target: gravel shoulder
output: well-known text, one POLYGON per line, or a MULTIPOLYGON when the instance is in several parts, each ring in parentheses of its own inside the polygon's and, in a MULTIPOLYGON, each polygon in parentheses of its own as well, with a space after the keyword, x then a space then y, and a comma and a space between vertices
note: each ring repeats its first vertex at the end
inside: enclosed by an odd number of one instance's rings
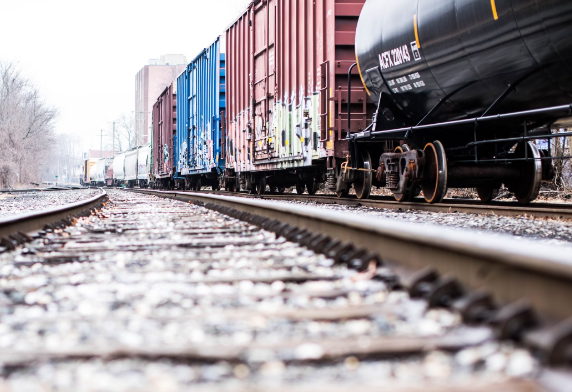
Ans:
POLYGON ((80 190, 58 191, 48 191, 17 193, 6 193, 0 194, 0 218, 5 218, 31 212, 44 210, 69 204, 90 198, 99 194, 101 192, 97 189, 82 189, 80 190))

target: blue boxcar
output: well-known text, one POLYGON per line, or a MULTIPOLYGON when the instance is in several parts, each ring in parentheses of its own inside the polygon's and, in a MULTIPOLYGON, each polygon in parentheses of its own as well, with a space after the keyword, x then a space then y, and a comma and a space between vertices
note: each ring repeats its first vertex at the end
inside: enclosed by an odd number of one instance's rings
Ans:
POLYGON ((174 155, 179 183, 184 182, 185 188, 200 189, 201 186, 210 186, 217 190, 219 186, 219 174, 223 173, 225 168, 224 151, 224 131, 225 123, 224 119, 226 104, 225 91, 225 59, 223 38, 219 37, 212 45, 205 49, 189 64, 184 72, 177 78, 177 130, 174 142, 174 155))

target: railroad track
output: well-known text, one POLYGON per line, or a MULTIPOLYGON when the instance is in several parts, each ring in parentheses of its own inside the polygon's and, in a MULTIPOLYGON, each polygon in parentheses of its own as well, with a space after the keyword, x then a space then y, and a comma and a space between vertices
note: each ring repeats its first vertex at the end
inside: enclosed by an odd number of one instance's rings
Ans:
POLYGON ((570 349, 568 339, 572 338, 572 309, 568 304, 572 294, 572 268, 570 248, 559 249, 539 244, 523 243, 506 236, 474 235, 470 232, 435 227, 433 230, 399 222, 383 220, 371 221, 363 217, 306 207, 260 200, 199 193, 154 191, 137 191, 154 195, 203 204, 209 208, 243 219, 303 244, 315 251, 324 253, 338 262, 349 263, 352 258, 358 269, 365 268, 363 262, 376 253, 390 269, 397 273, 398 281, 403 283, 411 295, 426 298, 431 305, 455 307, 469 324, 486 320, 497 326, 497 335, 517 337, 531 347, 544 352, 552 365, 558 356, 567 364, 572 359, 569 354, 556 354, 570 349))
POLYGON ((21 214, 4 218, 0 216, 0 252, 10 249, 14 249, 17 246, 30 240, 28 233, 33 233, 42 232, 44 228, 51 230, 72 224, 72 219, 77 216, 90 212, 97 207, 104 203, 107 198, 107 193, 101 189, 101 194, 85 200, 36 212, 21 214))
POLYGON ((517 255, 507 249, 495 256, 459 236, 436 242, 433 235, 416 235, 409 225, 396 224, 399 233, 384 239, 389 228, 378 222, 374 227, 348 214, 333 214, 313 209, 273 202, 215 195, 172 192, 110 190, 110 201, 95 214, 78 220, 76 225, 42 234, 24 247, 0 255, 0 286, 4 310, 0 325, 0 357, 6 382, 26 379, 27 385, 41 385, 48 390, 56 390, 58 380, 68 380, 67 391, 82 383, 96 386, 100 378, 122 390, 186 390, 219 390, 340 391, 355 387, 367 392, 382 389, 396 391, 564 391, 570 376, 565 365, 569 346, 563 333, 570 310, 560 301, 568 294, 560 284, 572 278, 558 253, 546 258, 522 248, 517 255), (475 285, 489 288, 502 307, 496 308, 487 296, 464 281, 473 263, 489 268, 475 285), (513 296, 521 300, 512 283, 526 279, 538 286, 529 291, 537 317, 525 303, 512 301, 513 296), (518 338, 540 354, 538 359, 507 339, 518 338), (548 280, 554 305, 537 296, 548 280), (456 282, 441 272, 454 265, 462 273, 456 282), (495 275, 507 274, 506 293, 502 294, 495 275), (409 245, 399 253, 390 249, 400 241, 409 245), (417 263, 435 266, 434 272, 421 268, 417 263), (551 264, 546 270, 532 261, 551 264))
POLYGON ((53 187, 41 188, 19 189, 0 189, 0 193, 21 193, 42 192, 66 191, 72 190, 87 189, 84 187, 79 187, 71 186, 69 187, 53 187))
POLYGON ((411 202, 398 202, 389 196, 372 196, 368 199, 359 200, 355 197, 338 198, 334 195, 277 194, 252 195, 245 192, 210 191, 200 191, 205 193, 244 197, 265 200, 292 201, 312 202, 322 204, 332 204, 350 206, 361 206, 382 209, 405 210, 415 210, 431 212, 454 213, 463 213, 505 216, 509 217, 526 216, 539 218, 562 219, 572 219, 572 204, 536 203, 524 206, 516 202, 509 202, 497 201, 485 204, 474 200, 464 199, 445 199, 443 203, 433 204, 428 203, 421 198, 417 198, 411 202))

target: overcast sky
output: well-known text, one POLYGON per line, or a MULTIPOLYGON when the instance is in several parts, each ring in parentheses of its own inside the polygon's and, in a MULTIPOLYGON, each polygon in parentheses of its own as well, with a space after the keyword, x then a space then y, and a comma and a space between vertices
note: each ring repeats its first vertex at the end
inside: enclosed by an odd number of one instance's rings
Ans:
POLYGON ((185 54, 189 61, 216 38, 244 9, 251 0, 100 0, 95 2, 79 0, 0 0, 0 61, 12 61, 18 63, 24 75, 35 82, 46 101, 55 106, 61 111, 56 130, 61 133, 79 133, 92 147, 99 148, 99 130, 103 129, 111 135, 111 121, 134 110, 134 97, 135 75, 152 58, 157 58, 163 54, 185 54))

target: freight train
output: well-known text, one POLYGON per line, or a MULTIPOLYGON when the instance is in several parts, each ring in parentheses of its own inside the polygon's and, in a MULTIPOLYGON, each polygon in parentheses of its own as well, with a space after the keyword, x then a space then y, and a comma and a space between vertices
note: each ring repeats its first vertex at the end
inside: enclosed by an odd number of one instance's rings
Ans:
POLYGON ((113 158, 103 158, 96 160, 95 165, 91 166, 89 173, 89 184, 95 186, 109 186, 113 185, 113 158))
POLYGON ((110 186, 122 186, 133 187, 138 186, 145 189, 149 185, 151 170, 151 144, 141 146, 132 148, 115 156, 110 165, 110 169, 114 176, 106 184, 110 186))
POLYGON ((342 198, 353 189, 358 198, 368 198, 374 186, 388 188, 398 201, 407 201, 421 194, 429 203, 441 202, 449 188, 476 188, 482 201, 489 202, 504 183, 522 204, 537 198, 542 180, 551 178, 553 160, 569 157, 550 157, 550 149, 539 149, 535 141, 554 137, 550 129, 568 123, 572 107, 572 3, 568 0, 466 0, 461 3, 455 0, 357 0, 342 2, 330 0, 254 0, 212 45, 201 52, 171 86, 164 90, 153 109, 152 172, 150 186, 197 190, 204 186, 257 193, 282 192, 289 186, 313 195, 322 185, 342 198))

